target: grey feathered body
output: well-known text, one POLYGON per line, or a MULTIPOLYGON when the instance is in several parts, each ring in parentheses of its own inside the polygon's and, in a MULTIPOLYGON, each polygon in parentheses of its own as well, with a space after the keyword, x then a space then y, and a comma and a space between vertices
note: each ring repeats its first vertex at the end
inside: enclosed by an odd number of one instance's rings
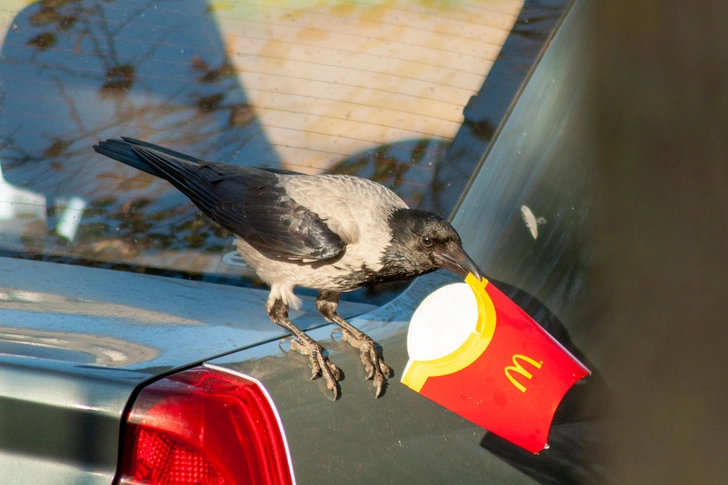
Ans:
POLYGON ((406 203, 392 191, 378 184, 358 177, 342 175, 329 175, 309 176, 276 174, 279 183, 289 197, 319 216, 326 225, 346 243, 344 250, 335 257, 327 260, 291 260, 266 256, 241 238, 237 237, 237 247, 242 256, 263 281, 271 285, 270 301, 280 298, 295 309, 301 302, 293 294, 293 288, 297 286, 334 291, 349 291, 365 285, 382 269, 382 256, 392 237, 388 221, 395 209, 407 208, 406 203))
POLYGON ((349 291, 375 282, 406 276, 391 267, 383 272, 383 257, 393 237, 390 218, 396 211, 407 208, 405 202, 390 190, 377 183, 357 177, 342 175, 322 175, 314 176, 206 161, 150 143, 128 138, 120 140, 107 140, 94 147, 97 152, 166 180, 191 199, 206 215, 236 235, 237 246, 241 255, 263 281, 271 285, 270 304, 278 299, 295 308, 301 301, 293 295, 293 287, 298 286, 333 292, 349 291))

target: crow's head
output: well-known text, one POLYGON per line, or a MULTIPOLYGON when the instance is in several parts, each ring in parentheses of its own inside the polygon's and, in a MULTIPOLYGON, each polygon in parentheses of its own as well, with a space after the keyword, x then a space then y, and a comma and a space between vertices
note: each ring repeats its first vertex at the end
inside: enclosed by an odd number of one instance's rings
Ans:
POLYGON ((443 268, 465 277, 469 273, 473 273, 479 280, 481 276, 476 265, 464 251, 460 237, 447 220, 431 212, 409 209, 398 209, 392 213, 389 219, 389 226, 392 234, 390 243, 385 250, 382 260, 384 267, 391 271, 395 270, 409 276, 414 276, 443 268))

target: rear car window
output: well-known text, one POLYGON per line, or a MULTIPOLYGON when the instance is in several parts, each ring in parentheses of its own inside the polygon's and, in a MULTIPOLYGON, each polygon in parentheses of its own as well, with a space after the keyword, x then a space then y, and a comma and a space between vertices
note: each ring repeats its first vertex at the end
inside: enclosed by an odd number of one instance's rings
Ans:
POLYGON ((161 1, 47 0, 3 2, 0 14, 0 252, 7 256, 43 258, 110 267, 156 268, 186 274, 253 276, 235 252, 232 235, 205 217, 183 195, 163 181, 93 153, 96 141, 121 135, 142 139, 205 159, 309 173, 345 173, 370 178, 390 187, 412 206, 450 214, 564 7, 557 2, 494 1, 490 2, 237 2, 189 0, 161 1))

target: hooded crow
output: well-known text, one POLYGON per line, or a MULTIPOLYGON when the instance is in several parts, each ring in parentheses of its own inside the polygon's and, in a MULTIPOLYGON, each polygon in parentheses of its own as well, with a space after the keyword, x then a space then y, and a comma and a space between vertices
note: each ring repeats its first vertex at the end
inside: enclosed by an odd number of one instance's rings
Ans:
POLYGON ((189 198, 206 215, 236 236, 237 249, 246 262, 271 289, 265 308, 272 321, 292 334, 291 349, 309 356, 313 378, 323 375, 329 390, 338 398, 340 371, 325 355, 323 347, 297 327, 288 317, 289 308, 298 308, 301 302, 292 291, 297 286, 319 290, 315 306, 325 319, 341 327, 342 339, 359 350, 369 378, 373 380, 378 398, 391 371, 384 362, 379 348, 373 340, 341 317, 336 310, 341 293, 383 282, 407 279, 442 268, 464 276, 471 272, 480 279, 478 268, 463 250, 459 235, 445 219, 433 213, 409 208, 403 200, 384 186, 359 177, 342 175, 314 175, 205 161, 143 141, 122 137, 101 142, 93 147, 96 152, 168 181, 189 198))

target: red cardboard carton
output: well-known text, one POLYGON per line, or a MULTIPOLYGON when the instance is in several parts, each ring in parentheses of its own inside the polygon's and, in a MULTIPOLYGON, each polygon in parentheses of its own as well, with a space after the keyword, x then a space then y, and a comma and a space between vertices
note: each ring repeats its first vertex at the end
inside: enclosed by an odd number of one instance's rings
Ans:
POLYGON ((556 408, 569 388, 590 372, 519 307, 485 279, 479 280, 470 273, 465 281, 441 288, 427 297, 413 315, 408 335, 409 361, 401 379, 405 385, 463 417, 533 453, 537 453, 547 447, 548 433, 556 408))

